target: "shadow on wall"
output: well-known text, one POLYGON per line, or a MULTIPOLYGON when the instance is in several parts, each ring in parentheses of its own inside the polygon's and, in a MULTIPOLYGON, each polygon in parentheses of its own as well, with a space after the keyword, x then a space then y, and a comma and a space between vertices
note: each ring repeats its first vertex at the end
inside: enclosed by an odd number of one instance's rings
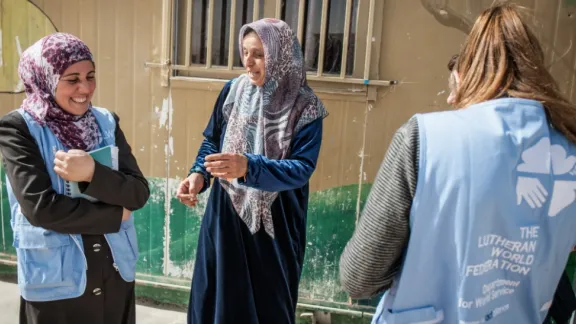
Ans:
POLYGON ((0 1, 0 93, 20 93, 24 91, 24 87, 18 76, 18 63, 23 50, 24 50, 43 37, 57 31, 56 27, 47 15, 33 3, 27 0, 0 1))
MULTIPOLYGON (((454 28, 468 34, 476 19, 482 11, 498 0, 420 0, 423 7, 431 14, 435 17, 436 21, 445 26, 454 28)), ((532 7, 527 7, 523 1, 509 1, 518 4, 524 8, 523 12, 528 19, 526 21, 532 24, 532 28, 536 32, 543 27, 543 22, 540 20, 535 11, 536 4, 539 2, 557 8, 556 24, 559 24, 562 15, 566 15, 570 18, 576 19, 576 0, 557 0, 555 1, 543 0, 532 1, 532 7)), ((559 64, 565 69, 576 75, 576 69, 571 61, 573 54, 571 55, 573 45, 571 40, 567 50, 558 48, 564 44, 556 44, 556 40, 540 35, 540 41, 545 51, 549 50, 553 58, 548 67, 550 70, 554 65, 559 64)))
POLYGON ((432 14, 439 23, 445 26, 455 28, 461 31, 466 34, 468 34, 476 16, 480 12, 472 14, 470 11, 468 15, 462 14, 458 12, 449 5, 447 0, 443 1, 433 0, 421 0, 421 4, 428 12, 432 14))

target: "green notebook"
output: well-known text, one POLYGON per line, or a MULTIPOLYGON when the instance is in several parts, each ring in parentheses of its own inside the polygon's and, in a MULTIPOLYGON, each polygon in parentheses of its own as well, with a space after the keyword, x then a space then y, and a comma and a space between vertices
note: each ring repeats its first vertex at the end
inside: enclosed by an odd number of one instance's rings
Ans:
MULTIPOLYGON (((118 148, 114 145, 110 145, 88 152, 93 158, 97 162, 114 170, 118 170, 118 148)), ((78 186, 78 182, 69 181, 65 181, 65 185, 66 195, 75 198, 84 198, 93 202, 98 200, 88 195, 82 194, 78 186)))

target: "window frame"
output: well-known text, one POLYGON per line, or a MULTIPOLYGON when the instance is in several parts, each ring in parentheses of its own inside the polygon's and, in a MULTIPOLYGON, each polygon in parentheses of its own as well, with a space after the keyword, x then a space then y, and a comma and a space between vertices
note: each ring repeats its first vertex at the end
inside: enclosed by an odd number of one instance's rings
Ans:
MULTIPOLYGON (((318 63, 317 71, 307 72, 307 79, 315 83, 329 84, 333 88, 342 85, 356 85, 385 87, 394 85, 396 81, 378 80, 379 68, 381 22, 375 20, 376 13, 383 11, 383 2, 376 0, 358 0, 356 35, 366 35, 366 38, 356 36, 354 51, 353 70, 352 75, 346 75, 346 65, 350 26, 350 21, 352 13, 352 0, 346 0, 345 23, 342 60, 339 74, 324 73, 323 68, 325 52, 329 0, 322 0, 322 17, 318 63)), ((236 46, 230 46, 238 35, 229 31, 227 66, 212 65, 212 46, 214 19, 214 6, 215 0, 208 0, 209 10, 212 14, 207 16, 207 31, 206 64, 191 64, 192 6, 193 0, 179 0, 187 3, 186 9, 184 64, 174 64, 173 60, 177 48, 176 39, 179 35, 177 15, 179 11, 175 0, 164 0, 163 23, 163 45, 162 60, 158 63, 146 63, 150 67, 158 67, 162 69, 162 85, 167 86, 172 81, 180 82, 188 80, 227 80, 238 76, 244 73, 244 68, 233 66, 235 59, 228 59, 237 51, 236 46)), ((297 38, 301 41, 304 33, 304 6, 310 0, 255 0, 252 21, 259 18, 272 15, 280 20, 283 1, 299 1, 297 38), (263 9, 260 5, 260 1, 264 2, 263 9)), ((236 22, 235 15, 230 13, 230 26, 235 26, 236 22)), ((238 0, 231 0, 232 9, 237 7, 238 0)))

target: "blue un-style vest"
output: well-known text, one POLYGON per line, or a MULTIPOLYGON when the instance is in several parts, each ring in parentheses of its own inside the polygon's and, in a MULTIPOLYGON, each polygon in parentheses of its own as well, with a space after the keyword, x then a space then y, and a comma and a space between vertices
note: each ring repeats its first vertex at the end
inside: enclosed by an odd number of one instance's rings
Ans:
MULTIPOLYGON (((63 234, 31 225, 21 211, 19 204, 14 195, 7 177, 6 182, 11 211, 11 224, 14 234, 14 240, 13 244, 16 249, 18 262, 18 282, 21 294, 24 299, 30 301, 51 301, 79 297, 84 293, 86 286, 86 276, 87 264, 83 249, 82 238, 81 234, 63 234)), ((119 232, 105 235, 114 259, 114 266, 125 281, 133 281, 135 277, 135 270, 138 253, 137 241, 133 217, 128 221, 123 222, 119 232)), ((24 109, 17 110, 24 118, 41 152, 54 189, 59 194, 65 194, 65 181, 57 175, 53 169, 54 154, 59 150, 66 150, 47 126, 40 126, 24 109)), ((103 138, 99 146, 115 145, 115 134, 116 122, 111 113, 105 109, 94 107, 92 109, 98 123, 103 138)))
POLYGON ((401 272, 379 304, 373 323, 399 324, 418 323, 448 323, 452 324, 503 323, 541 324, 549 311, 555 291, 571 250, 576 241, 576 146, 549 124, 543 106, 537 101, 507 98, 474 105, 462 110, 418 115, 420 153, 417 186, 410 216, 410 238, 401 272))

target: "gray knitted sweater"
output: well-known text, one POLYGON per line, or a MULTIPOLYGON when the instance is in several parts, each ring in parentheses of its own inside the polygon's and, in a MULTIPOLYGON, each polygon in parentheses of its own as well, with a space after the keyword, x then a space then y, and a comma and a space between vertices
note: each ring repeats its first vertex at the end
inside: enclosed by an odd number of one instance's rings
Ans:
POLYGON ((403 254, 409 238, 409 215, 416 188, 419 153, 419 134, 417 120, 413 117, 397 131, 392 140, 376 177, 352 239, 348 243, 340 259, 340 278, 343 288, 354 298, 363 298, 373 296, 390 287, 393 279, 399 270, 403 254))

